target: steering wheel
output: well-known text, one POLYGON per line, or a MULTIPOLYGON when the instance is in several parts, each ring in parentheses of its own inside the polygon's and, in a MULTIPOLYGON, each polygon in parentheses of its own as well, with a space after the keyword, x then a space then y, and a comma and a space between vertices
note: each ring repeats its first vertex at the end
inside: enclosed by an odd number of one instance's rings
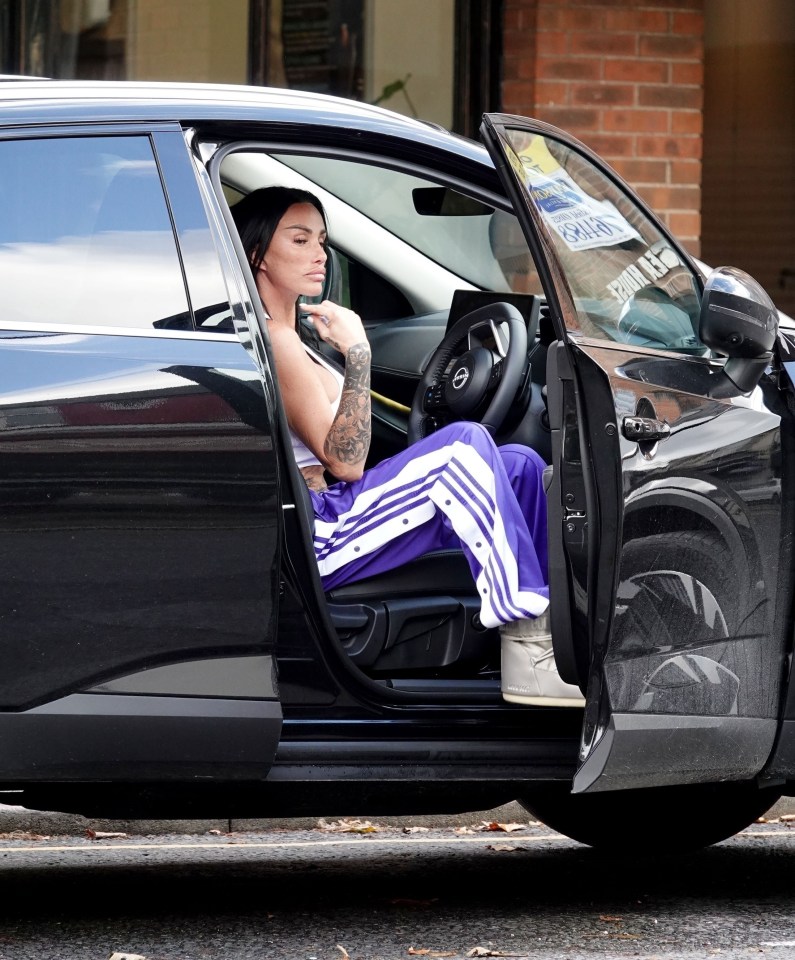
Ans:
POLYGON ((496 302, 479 308, 463 316, 447 333, 430 358, 414 396, 408 422, 408 440, 410 444, 435 431, 442 423, 470 419, 489 395, 493 394, 480 421, 492 435, 498 432, 518 391, 523 370, 527 360, 527 327, 518 308, 505 302, 496 302), (496 326, 506 322, 509 329, 509 343, 504 355, 496 326), (478 337, 478 327, 483 329, 478 337))

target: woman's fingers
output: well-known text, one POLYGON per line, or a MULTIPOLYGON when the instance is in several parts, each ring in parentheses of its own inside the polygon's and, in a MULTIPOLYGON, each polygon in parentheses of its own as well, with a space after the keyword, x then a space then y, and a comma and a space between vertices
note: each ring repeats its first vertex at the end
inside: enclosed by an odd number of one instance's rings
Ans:
POLYGON ((352 345, 367 340, 366 335, 360 317, 353 311, 327 300, 319 304, 301 304, 301 310, 310 316, 314 327, 321 339, 329 343, 343 353, 352 345))

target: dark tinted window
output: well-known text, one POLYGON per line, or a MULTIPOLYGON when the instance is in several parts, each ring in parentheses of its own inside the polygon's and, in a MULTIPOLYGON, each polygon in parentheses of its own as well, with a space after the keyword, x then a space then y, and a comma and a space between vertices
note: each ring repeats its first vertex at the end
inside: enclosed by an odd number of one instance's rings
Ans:
POLYGON ((0 141, 0 282, 3 292, 2 320, 11 322, 64 323, 133 327, 192 326, 171 222, 150 141, 145 137, 98 137, 0 141))

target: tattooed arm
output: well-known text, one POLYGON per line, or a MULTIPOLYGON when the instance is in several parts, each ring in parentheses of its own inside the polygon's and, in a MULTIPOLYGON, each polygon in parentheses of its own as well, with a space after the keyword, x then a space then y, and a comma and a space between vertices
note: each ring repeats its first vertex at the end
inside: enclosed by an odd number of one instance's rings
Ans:
POLYGON ((341 353, 345 359, 345 371, 340 399, 335 413, 332 404, 340 389, 331 372, 309 358, 295 331, 279 325, 269 326, 281 391, 290 427, 314 453, 322 465, 302 468, 308 487, 318 490, 326 486, 323 474, 326 469, 338 479, 350 481, 361 477, 369 449, 371 424, 370 397, 370 348, 360 318, 351 311, 326 301, 319 305, 303 305, 301 310, 311 315, 318 335, 341 353))
POLYGON ((344 463, 355 467, 364 465, 370 445, 371 431, 370 371, 371 353, 367 340, 350 346, 345 358, 345 375, 337 413, 325 441, 324 452, 328 462, 344 463))

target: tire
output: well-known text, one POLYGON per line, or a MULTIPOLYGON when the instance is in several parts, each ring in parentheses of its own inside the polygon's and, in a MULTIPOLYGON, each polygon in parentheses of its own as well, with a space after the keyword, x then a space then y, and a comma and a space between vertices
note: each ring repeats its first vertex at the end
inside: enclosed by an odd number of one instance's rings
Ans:
POLYGON ((760 789, 753 782, 726 782, 724 783, 572 795, 568 784, 553 785, 532 793, 519 801, 531 815, 555 831, 581 843, 610 854, 621 853, 637 856, 685 852, 699 849, 732 837, 753 823, 781 798, 781 789, 772 787, 760 789))

